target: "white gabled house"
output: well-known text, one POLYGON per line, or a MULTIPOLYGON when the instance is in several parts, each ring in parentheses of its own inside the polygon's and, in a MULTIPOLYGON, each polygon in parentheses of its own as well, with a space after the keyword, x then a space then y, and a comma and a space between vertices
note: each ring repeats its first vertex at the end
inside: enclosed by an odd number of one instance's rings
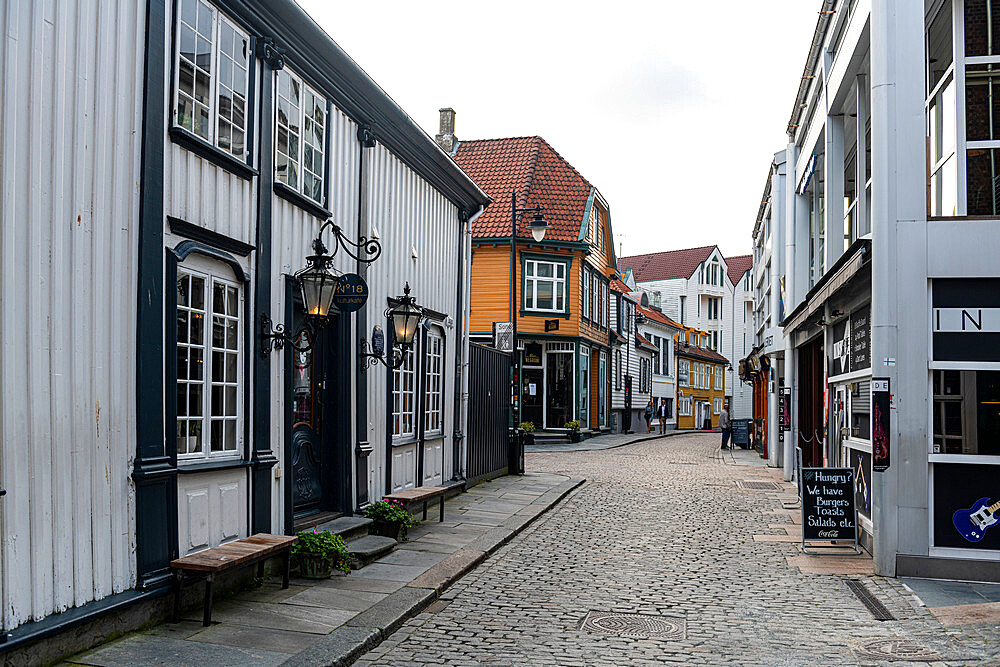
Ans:
POLYGON ((5 81, 0 159, 5 194, 0 211, 0 489, 0 650, 39 658, 37 638, 161 596, 171 586, 170 559, 257 532, 288 533, 299 523, 350 513, 387 491, 422 485, 460 483, 464 469, 470 221, 490 200, 293 0, 154 0, 117 3, 89 0, 70 6, 11 5, 0 17, 5 81), (334 274, 359 274, 367 283, 367 304, 357 312, 333 310, 306 351, 304 335, 276 350, 270 331, 300 332, 306 317, 295 274, 305 268, 318 235, 331 251, 334 274), (395 347, 386 311, 407 286, 423 311, 424 320, 403 365, 395 371, 364 354, 384 330, 386 358, 395 347))

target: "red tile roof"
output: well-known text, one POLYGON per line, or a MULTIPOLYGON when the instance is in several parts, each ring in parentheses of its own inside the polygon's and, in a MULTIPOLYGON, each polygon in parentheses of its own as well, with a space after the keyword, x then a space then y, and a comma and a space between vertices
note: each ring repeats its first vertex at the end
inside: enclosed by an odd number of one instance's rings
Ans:
MULTIPOLYGON (((510 199, 512 190, 517 193, 518 208, 540 206, 545 206, 544 216, 550 227, 546 234, 546 240, 577 242, 592 188, 591 184, 540 136, 482 140, 460 141, 454 158, 457 163, 494 201, 473 224, 472 234, 477 238, 510 238, 510 199)), ((518 218, 518 236, 531 237, 528 225, 532 215, 524 214, 518 218)))
POLYGON ((700 263, 704 262, 718 246, 714 245, 688 249, 654 253, 619 258, 619 270, 632 269, 636 282, 682 278, 689 278, 695 271, 700 263))
POLYGON ((713 350, 683 343, 679 341, 676 346, 676 354, 700 358, 706 360, 722 363, 728 363, 728 359, 713 350))
POLYGON ((617 277, 612 277, 610 281, 610 287, 611 291, 625 294, 629 294, 631 291, 627 285, 617 277))
POLYGON ((638 313, 661 324, 681 329, 682 327, 661 312, 654 309, 638 305, 637 308, 638 313))
POLYGON ((636 334, 636 342, 637 346, 646 346, 654 350, 658 351, 658 348, 640 334, 636 334))
POLYGON ((738 256, 728 257, 724 258, 727 264, 729 277, 733 285, 738 284, 746 272, 752 268, 753 260, 752 255, 740 255, 738 256))

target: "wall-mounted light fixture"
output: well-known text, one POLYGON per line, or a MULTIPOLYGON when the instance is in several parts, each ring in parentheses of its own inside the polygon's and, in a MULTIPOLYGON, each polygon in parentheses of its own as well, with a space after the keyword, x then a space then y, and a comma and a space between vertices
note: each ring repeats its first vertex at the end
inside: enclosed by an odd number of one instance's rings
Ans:
POLYGON ((384 348, 384 335, 380 326, 376 325, 373 329, 371 342, 361 339, 362 348, 361 359, 370 367, 380 362, 388 368, 397 369, 404 363, 406 355, 412 350, 415 336, 422 318, 422 309, 416 305, 416 299, 410 295, 410 287, 407 281, 404 288, 404 295, 392 300, 390 307, 385 310, 385 318, 391 321, 394 333, 394 345, 390 354, 386 354, 384 348))
POLYGON ((261 314, 261 354, 266 358, 272 349, 281 351, 286 343, 299 351, 306 351, 312 348, 316 335, 328 322, 334 299, 341 277, 332 271, 334 257, 341 248, 355 260, 366 263, 374 262, 381 255, 381 244, 376 240, 362 236, 356 243, 346 238, 341 229, 331 218, 324 223, 312 243, 314 254, 306 257, 307 266, 293 275, 299 287, 306 316, 304 326, 290 334, 286 332, 284 324, 274 324, 267 314, 261 314), (322 234, 328 227, 332 230, 335 241, 333 251, 329 252, 322 240, 322 234))

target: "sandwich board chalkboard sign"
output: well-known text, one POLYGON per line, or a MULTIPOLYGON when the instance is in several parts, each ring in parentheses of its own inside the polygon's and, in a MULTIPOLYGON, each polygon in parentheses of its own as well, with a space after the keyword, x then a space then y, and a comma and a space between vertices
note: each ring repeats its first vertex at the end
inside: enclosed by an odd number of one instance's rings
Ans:
MULTIPOLYGON (((858 550, 858 526, 855 499, 855 480, 853 468, 801 468, 801 495, 803 551, 806 552, 806 543, 812 541, 853 543, 854 549, 858 550)), ((821 545, 827 547, 833 545, 821 545)))

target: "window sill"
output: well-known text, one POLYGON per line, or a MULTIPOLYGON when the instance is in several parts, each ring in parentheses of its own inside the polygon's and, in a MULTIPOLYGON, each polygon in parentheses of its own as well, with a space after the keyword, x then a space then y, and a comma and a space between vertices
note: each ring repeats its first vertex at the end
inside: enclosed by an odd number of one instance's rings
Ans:
POLYGON ((172 126, 169 130, 169 135, 172 142, 181 146, 219 167, 224 169, 245 180, 250 180, 259 174, 257 170, 246 163, 218 148, 183 128, 172 126))
POLYGON ((560 318, 569 320, 570 316, 568 312, 550 311, 537 311, 520 309, 520 316, 525 317, 530 316, 550 318, 560 318))
POLYGON ((392 442, 392 447, 401 447, 416 444, 418 443, 418 439, 414 436, 408 436, 404 439, 402 438, 398 438, 394 436, 392 442))
POLYGON ((206 472, 213 472, 245 468, 250 466, 252 462, 241 459, 227 459, 195 463, 185 463, 183 459, 178 461, 178 474, 194 474, 206 472))
POLYGON ((324 221, 332 217, 332 213, 328 210, 311 199, 289 187, 283 183, 275 181, 274 186, 274 193, 280 197, 304 210, 310 214, 324 221))

